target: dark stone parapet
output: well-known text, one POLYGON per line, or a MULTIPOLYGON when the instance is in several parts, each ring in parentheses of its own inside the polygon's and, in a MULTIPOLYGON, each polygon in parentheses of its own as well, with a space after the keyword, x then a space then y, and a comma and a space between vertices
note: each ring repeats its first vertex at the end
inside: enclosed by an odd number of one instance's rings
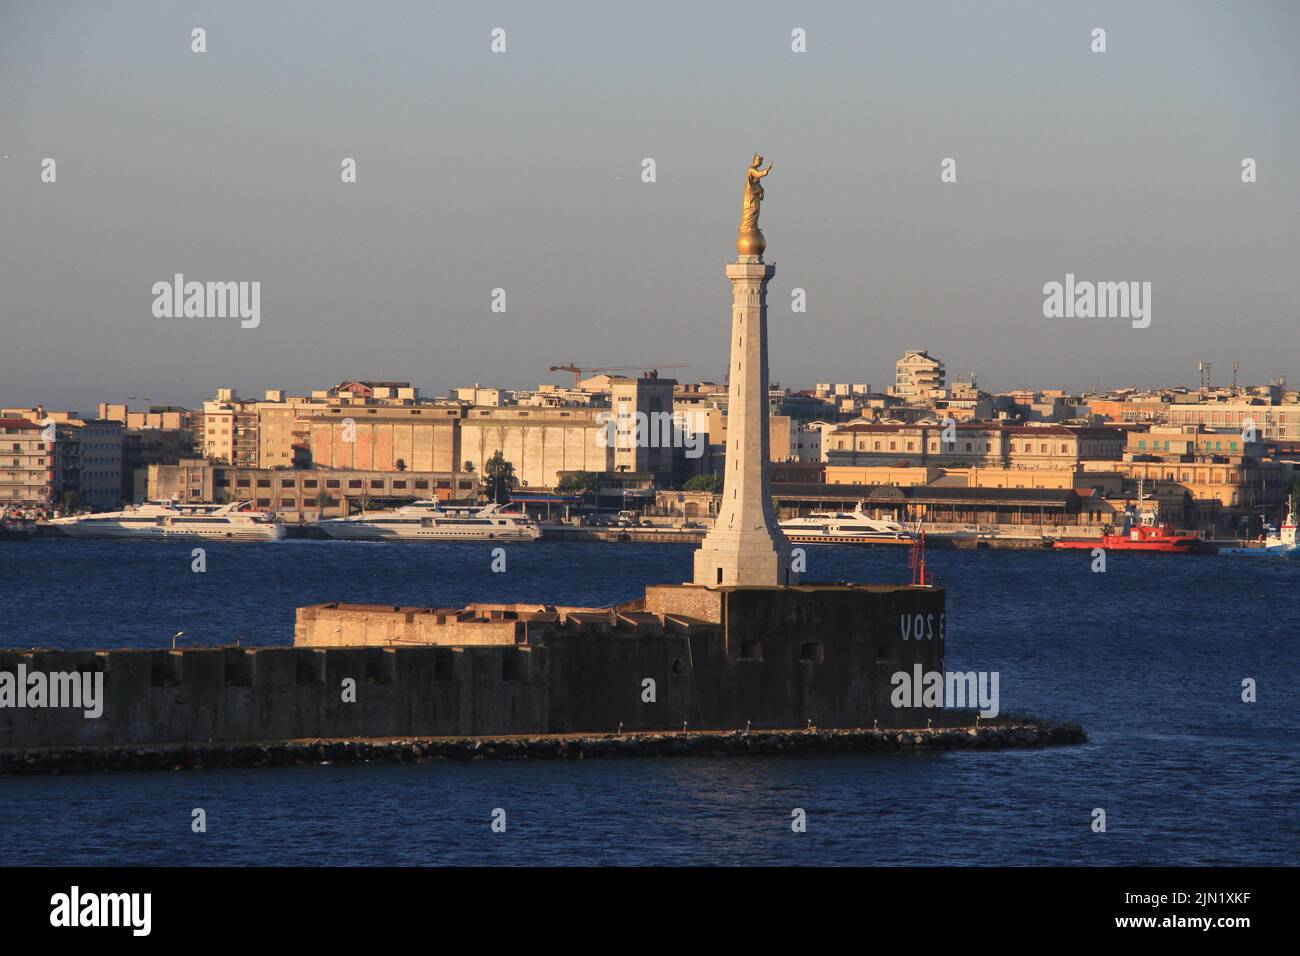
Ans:
POLYGON ((1028 748, 1085 743, 1087 738, 1082 726, 1009 716, 982 723, 919 728, 816 729, 726 731, 644 732, 599 735, 573 734, 470 737, 314 739, 259 742, 82 747, 0 750, 0 774, 186 769, 373 763, 410 763, 441 759, 465 761, 492 758, 581 759, 591 758, 917 752, 949 750, 1028 748))

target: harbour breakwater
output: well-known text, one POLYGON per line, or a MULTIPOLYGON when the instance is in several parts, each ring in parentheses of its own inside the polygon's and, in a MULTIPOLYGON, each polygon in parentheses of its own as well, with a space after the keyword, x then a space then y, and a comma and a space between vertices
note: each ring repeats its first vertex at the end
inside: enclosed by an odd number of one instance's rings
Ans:
POLYGON ((330 604, 299 608, 294 647, 196 647, 173 650, 0 651, 0 674, 57 677, 61 686, 97 690, 90 707, 61 706, 25 687, 8 704, 0 694, 0 749, 18 749, 311 739, 449 737, 692 729, 897 726, 923 726, 935 716, 934 705, 894 701, 892 675, 942 672, 946 634, 945 592, 933 587, 809 583, 792 587, 650 586, 644 598, 613 608, 573 608, 538 605, 473 605, 460 609, 330 604))
POLYGON ((438 760, 467 761, 487 759, 558 759, 575 760, 626 757, 741 756, 896 753, 983 749, 992 750, 1080 744, 1088 741, 1082 726, 1011 716, 975 724, 970 714, 944 713, 942 726, 912 728, 802 729, 563 735, 525 735, 447 738, 317 739, 234 743, 180 744, 127 747, 114 746, 0 750, 0 774, 41 774, 331 765, 367 763, 420 763, 438 760))

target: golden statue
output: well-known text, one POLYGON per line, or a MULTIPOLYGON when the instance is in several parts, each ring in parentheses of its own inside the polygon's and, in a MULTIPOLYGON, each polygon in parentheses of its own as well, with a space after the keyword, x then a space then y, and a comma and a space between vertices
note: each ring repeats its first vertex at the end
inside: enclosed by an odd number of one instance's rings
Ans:
POLYGON ((756 153, 746 175, 742 214, 737 241, 737 252, 743 256, 761 256, 765 248, 765 239, 758 225, 761 203, 765 194, 760 181, 774 169, 770 163, 766 169, 761 168, 764 159, 762 155, 756 153))

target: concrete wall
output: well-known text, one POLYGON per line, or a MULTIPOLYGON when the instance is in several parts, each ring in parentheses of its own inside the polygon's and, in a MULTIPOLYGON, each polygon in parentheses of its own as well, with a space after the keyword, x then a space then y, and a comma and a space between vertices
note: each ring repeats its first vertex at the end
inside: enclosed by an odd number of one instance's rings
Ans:
POLYGON ((647 587, 644 605, 646 611, 659 615, 672 614, 718 623, 722 622, 722 601, 724 590, 691 585, 654 585, 647 587))
POLYGON ((432 407, 413 409, 344 408, 328 417, 319 415, 310 419, 308 431, 313 463, 322 468, 394 471, 399 460, 406 471, 459 471, 463 463, 460 446, 459 409, 448 410, 432 407), (344 423, 349 419, 354 423, 350 427, 344 423), (419 412, 423 418, 413 417, 419 412))
POLYGON ((481 474, 484 465, 498 450, 513 465, 516 478, 530 487, 554 487, 563 472, 576 471, 604 472, 613 471, 615 448, 600 446, 606 431, 598 419, 601 409, 525 409, 509 407, 500 409, 474 408, 461 423, 461 456, 481 474))
POLYGON ((647 590, 646 609, 698 617, 709 613, 709 599, 720 600, 722 626, 651 635, 599 637, 559 630, 540 639, 550 652, 551 731, 613 731, 621 721, 626 729, 679 729, 685 720, 691 728, 802 727, 810 720, 821 727, 923 724, 934 713, 891 707, 892 675, 921 663, 924 672, 944 670, 945 594, 932 588, 811 585, 793 588, 736 588, 658 587, 647 590), (643 680, 655 680, 656 702, 642 701, 643 680), (911 639, 918 614, 927 639, 911 639), (908 623, 908 639, 903 638, 903 619, 908 623))
POLYGON ((525 622, 511 619, 467 620, 457 611, 383 605, 348 605, 330 604, 299 608, 296 619, 294 646, 340 647, 357 646, 385 646, 409 644, 451 646, 512 645, 525 642, 527 635, 525 622))
POLYGON ((699 729, 773 728, 818 727, 922 726, 935 712, 897 710, 890 705, 891 675, 901 670, 943 671, 945 592, 933 588, 837 585, 709 589, 686 585, 650 588, 643 610, 631 605, 613 610, 542 609, 533 620, 494 619, 492 613, 514 613, 506 606, 462 612, 364 605, 300 608, 298 637, 339 627, 365 645, 406 636, 431 642, 455 630, 458 639, 478 631, 490 637, 519 627, 529 643, 470 646, 332 646, 90 651, 0 651, 0 672, 103 672, 105 709, 99 719, 86 719, 80 709, 0 707, 0 748, 290 739, 310 737, 450 736, 616 730, 699 729), (356 680, 356 702, 342 701, 344 678, 356 680), (645 700, 646 678, 654 680, 654 700, 645 700), (719 624, 699 620, 716 608, 719 624))
MULTIPOLYGON (((713 682, 701 682, 701 698, 720 701, 716 720, 739 724, 751 719, 755 726, 798 726, 811 719, 818 726, 868 726, 874 718, 883 723, 923 723, 927 714, 896 710, 890 704, 891 674, 921 664, 924 671, 944 669, 945 594, 937 589, 903 587, 811 586, 779 589, 736 589, 724 595, 725 646, 708 648, 707 671, 713 682), (918 615, 932 637, 912 641, 912 628, 918 615), (904 640, 902 625, 906 618, 909 638, 904 640)), ((696 667, 704 670, 697 652, 696 667)))
POLYGON ((4 652, 0 652, 0 670, 15 673, 20 662, 31 672, 103 671, 104 701, 103 716, 88 720, 79 709, 0 707, 0 748, 135 743, 231 741, 325 737, 542 733, 546 724, 546 651, 540 648, 490 647, 456 648, 421 647, 417 648, 299 648, 4 652), (356 680, 356 703, 342 702, 343 679, 356 680))

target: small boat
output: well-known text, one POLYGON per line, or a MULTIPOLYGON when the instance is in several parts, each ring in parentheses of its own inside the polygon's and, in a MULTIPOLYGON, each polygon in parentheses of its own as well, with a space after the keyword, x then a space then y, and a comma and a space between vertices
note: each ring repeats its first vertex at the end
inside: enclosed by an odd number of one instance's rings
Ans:
POLYGON ((365 511, 348 517, 324 519, 317 523, 322 532, 334 539, 369 541, 420 541, 475 540, 531 541, 541 537, 541 530, 536 521, 522 513, 502 510, 500 505, 447 507, 436 499, 424 499, 394 510, 365 511))
POLYGON ((1052 542, 1053 549, 1068 549, 1091 550, 1099 547, 1107 551, 1116 550, 1161 553, 1190 553, 1197 548, 1199 537, 1193 533, 1176 531, 1172 525, 1157 523, 1155 511, 1144 508, 1145 497, 1139 480, 1139 498, 1137 508, 1130 504, 1125 510, 1122 530, 1118 533, 1106 533, 1100 538, 1062 539, 1052 542))
POLYGON ((863 502, 859 501, 852 512, 836 511, 814 511, 807 515, 780 521, 779 526, 789 540, 796 542, 834 543, 909 542, 914 536, 900 523, 891 519, 875 519, 866 514, 863 507, 863 502))
POLYGON ((273 541, 285 538, 284 525, 270 512, 253 510, 250 501, 240 501, 227 504, 183 504, 172 501, 150 501, 136 507, 129 507, 119 511, 68 516, 51 519, 49 524, 68 536, 102 538, 203 538, 208 539, 273 541))
POLYGON ((0 540, 17 540, 26 541, 34 538, 37 530, 37 523, 19 512, 0 512, 0 540))
POLYGON ((1266 526, 1262 540, 1258 544, 1233 547, 1220 547, 1218 554, 1223 555, 1260 557, 1294 557, 1300 554, 1300 546, 1297 542, 1297 528, 1293 502, 1289 507, 1287 516, 1280 528, 1266 526))

